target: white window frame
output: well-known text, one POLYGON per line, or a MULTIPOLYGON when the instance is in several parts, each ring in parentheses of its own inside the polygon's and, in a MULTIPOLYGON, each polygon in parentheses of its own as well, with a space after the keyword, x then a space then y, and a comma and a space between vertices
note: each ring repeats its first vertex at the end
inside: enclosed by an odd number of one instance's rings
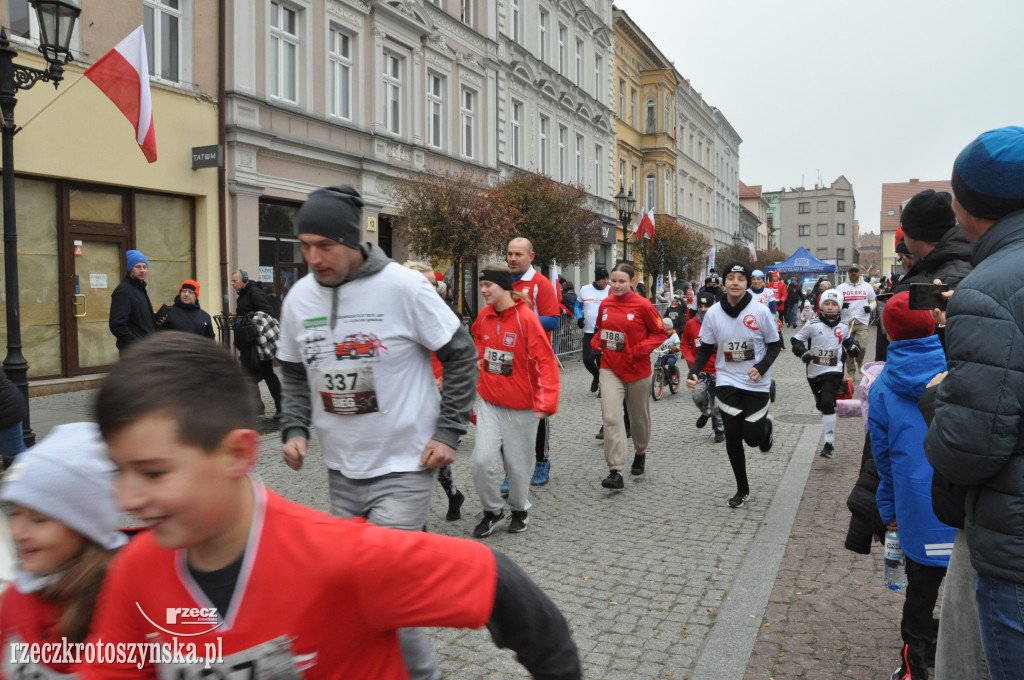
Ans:
POLYGON ((664 212, 670 214, 673 212, 671 208, 670 202, 674 194, 671 184, 673 174, 671 168, 666 168, 664 179, 664 193, 665 201, 664 212))
POLYGON ((583 63, 585 44, 582 39, 576 38, 576 45, 575 59, 576 71, 576 77, 575 81, 577 86, 582 87, 584 86, 583 63))
POLYGON ((625 80, 620 78, 619 81, 619 88, 618 95, 619 99, 618 106, 618 115, 621 120, 625 120, 625 80))
POLYGON ((301 36, 302 8, 277 0, 271 0, 270 7, 271 17, 268 23, 270 34, 270 47, 268 56, 270 60, 269 77, 269 94, 271 99, 297 104, 301 95, 299 75, 301 71, 302 49, 301 36), (293 47, 294 53, 292 73, 290 74, 293 92, 287 92, 287 69, 283 58, 287 46, 293 47), (283 12, 291 12, 294 16, 295 33, 290 33, 280 27, 283 12), (278 15, 278 26, 274 24, 275 7, 278 15))
POLYGON ((558 29, 558 73, 564 76, 567 65, 567 48, 566 41, 568 38, 568 28, 559 22, 558 29))
POLYGON ((442 149, 444 140, 444 114, 445 110, 444 103, 444 98, 446 86, 445 77, 433 71, 428 71, 426 86, 426 122, 427 132, 426 139, 427 145, 437 149, 442 149))
POLYGON ((657 213, 656 175, 653 173, 649 173, 645 178, 645 189, 644 206, 649 210, 653 207, 657 213))
POLYGON ((538 53, 540 61, 546 64, 548 57, 548 26, 550 22, 550 13, 546 8, 541 8, 539 12, 538 33, 539 48, 538 53))
POLYGON ((559 125, 558 147, 559 153, 559 181, 565 182, 568 159, 567 156, 568 130, 567 126, 559 125))
POLYGON ((618 184, 625 190, 624 186, 626 178, 626 162, 624 159, 620 159, 619 162, 618 184))
POLYGON ((521 0, 510 0, 511 4, 511 36, 514 42, 519 43, 521 40, 521 8, 520 6, 521 0))
POLYGON ((584 153, 585 138, 583 134, 576 134, 575 145, 576 175, 576 184, 582 186, 584 182, 584 160, 585 162, 584 153))
POLYGON ((463 86, 460 90, 460 134, 461 144, 460 153, 462 157, 470 159, 475 158, 476 144, 476 125, 477 91, 463 86))
POLYGON ((539 140, 539 170, 541 174, 550 174, 548 151, 549 142, 548 138, 550 126, 550 117, 542 115, 539 118, 538 136, 539 140))
POLYGON ((355 51, 355 36, 333 24, 329 27, 328 38, 328 109, 330 116, 351 122, 353 108, 352 101, 354 70, 352 55, 355 51), (347 89, 339 80, 343 73, 347 75, 347 89), (343 44, 347 44, 347 54, 340 50, 343 44))
POLYGON ((601 98, 601 84, 603 80, 602 74, 603 72, 603 60, 600 54, 595 53, 594 58, 594 73, 595 77, 594 86, 594 95, 599 101, 601 98))
MULTIPOLYGON (((184 64, 184 36, 186 24, 185 1, 181 0, 177 9, 164 4, 164 0, 144 0, 144 14, 146 9, 152 10, 154 19, 151 33, 147 32, 147 46, 151 63, 150 72, 150 77, 158 81, 177 84, 183 82, 184 64), (160 74, 164 67, 163 60, 163 23, 168 17, 177 19, 177 32, 175 36, 177 43, 177 78, 170 78, 160 74)), ((38 24, 35 13, 30 7, 30 24, 33 28, 33 36, 38 39, 38 24)))
POLYGON ((510 109, 510 141, 511 151, 510 156, 511 164, 520 167, 522 158, 521 135, 522 116, 524 107, 523 103, 512 99, 510 109))
POLYGON ((656 107, 654 99, 647 99, 645 107, 644 132, 650 134, 655 132, 657 128, 656 113, 656 107))
POLYGON ((382 52, 382 95, 383 109, 382 122, 386 133, 400 136, 403 132, 403 73, 406 65, 404 56, 392 50, 385 48, 382 52))
POLYGON ((603 148, 600 144, 594 144, 594 164, 593 187, 595 194, 599 192, 602 186, 603 148))
POLYGON ((845 223, 837 223, 836 226, 836 234, 839 235, 844 236, 845 234, 845 223))
POLYGON ((474 8, 473 4, 475 0, 461 0, 460 11, 460 19, 462 23, 469 26, 473 26, 474 8))

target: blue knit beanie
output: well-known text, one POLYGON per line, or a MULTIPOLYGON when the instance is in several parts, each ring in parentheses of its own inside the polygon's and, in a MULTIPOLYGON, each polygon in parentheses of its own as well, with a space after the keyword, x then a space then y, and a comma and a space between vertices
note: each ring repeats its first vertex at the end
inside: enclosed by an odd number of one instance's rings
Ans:
POLYGON ((979 218, 996 220, 1008 214, 1024 208, 1024 127, 1008 126, 983 133, 963 149, 955 160, 952 176, 952 188, 957 201, 972 215, 979 218))
POLYGON ((148 264, 148 260, 142 252, 138 250, 128 250, 126 254, 127 267, 130 271, 137 263, 144 263, 148 264))

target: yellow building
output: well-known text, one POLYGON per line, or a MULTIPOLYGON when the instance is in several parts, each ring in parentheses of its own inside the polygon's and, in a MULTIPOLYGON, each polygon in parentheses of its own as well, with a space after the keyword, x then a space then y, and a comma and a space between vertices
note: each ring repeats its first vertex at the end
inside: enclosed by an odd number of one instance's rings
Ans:
MULTIPOLYGON (((65 78, 57 90, 43 82, 17 93, 16 122, 23 127, 15 136, 14 155, 22 345, 34 394, 58 384, 71 386, 103 371, 118 358, 114 338, 108 328, 110 294, 126 274, 125 250, 140 249, 149 260, 148 293, 154 308, 172 303, 182 280, 195 278, 201 285, 200 305, 213 315, 222 312, 218 168, 193 169, 192 148, 218 144, 218 17, 216 0, 192 0, 177 9, 159 0, 91 0, 85 3, 72 37, 73 62, 65 67, 65 78), (83 71, 139 26, 145 24, 150 58, 151 87, 158 160, 149 164, 136 142, 132 124, 92 82, 82 77, 83 71)), ((39 30, 26 0, 0 0, 0 19, 11 28, 11 46, 19 51, 14 63, 43 69, 47 66, 37 51, 39 30)), ((0 300, 0 342, 6 355, 6 292, 0 300)))
MULTIPOLYGON (((654 208, 656 224, 659 217, 676 216, 674 207, 676 150, 675 127, 675 93, 680 81, 678 73, 669 61, 623 10, 613 11, 614 45, 616 134, 614 158, 617 184, 636 198, 637 212, 654 208)), ((619 259, 633 260, 632 249, 627 247, 626 252, 619 251, 619 259)), ((619 244, 624 243, 621 225, 618 231, 619 244)), ((628 234, 626 243, 630 245, 634 235, 628 234)))

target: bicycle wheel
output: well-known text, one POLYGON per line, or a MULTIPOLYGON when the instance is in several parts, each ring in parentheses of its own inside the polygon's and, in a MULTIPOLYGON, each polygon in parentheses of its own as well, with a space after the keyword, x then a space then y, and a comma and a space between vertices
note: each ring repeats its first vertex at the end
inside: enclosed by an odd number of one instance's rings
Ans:
POLYGON ((664 371, 662 367, 658 366, 653 370, 651 385, 651 393, 654 400, 659 400, 663 394, 664 386, 664 371))
POLYGON ((677 370, 677 375, 675 380, 668 376, 668 383, 669 389, 672 394, 677 394, 679 387, 679 380, 681 379, 677 370))

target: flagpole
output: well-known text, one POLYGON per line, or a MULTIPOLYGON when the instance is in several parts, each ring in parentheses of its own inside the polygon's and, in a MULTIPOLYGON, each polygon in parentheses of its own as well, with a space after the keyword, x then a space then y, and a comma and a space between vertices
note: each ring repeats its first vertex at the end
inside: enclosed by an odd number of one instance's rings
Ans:
POLYGON ((43 107, 23 124, 17 128, 15 132, 18 132, 26 128, 31 122, 48 108, 62 97, 76 85, 86 77, 82 75, 63 90, 61 90, 57 96, 53 98, 43 107))

